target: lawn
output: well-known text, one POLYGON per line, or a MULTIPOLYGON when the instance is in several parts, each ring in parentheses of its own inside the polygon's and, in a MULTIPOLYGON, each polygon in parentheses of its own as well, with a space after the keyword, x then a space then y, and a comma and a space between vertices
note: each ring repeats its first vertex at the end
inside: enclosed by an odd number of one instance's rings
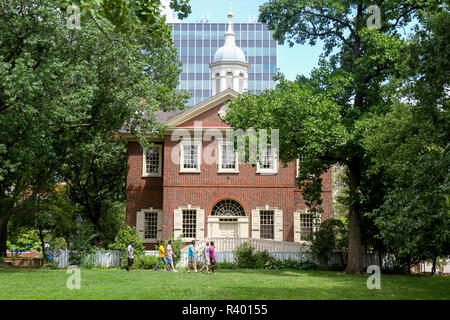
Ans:
POLYGON ((94 270, 81 270, 81 290, 71 290, 66 287, 66 282, 69 276, 65 270, 48 270, 0 269, 0 299, 163 299, 177 300, 181 299, 208 300, 212 299, 229 300, 266 299, 421 299, 450 299, 450 277, 394 275, 381 275, 381 290, 369 290, 366 286, 368 275, 345 275, 338 272, 316 271, 266 270, 220 270, 215 274, 203 274, 187 273, 183 270, 178 273, 148 270, 133 270, 129 272, 118 269, 94 270))

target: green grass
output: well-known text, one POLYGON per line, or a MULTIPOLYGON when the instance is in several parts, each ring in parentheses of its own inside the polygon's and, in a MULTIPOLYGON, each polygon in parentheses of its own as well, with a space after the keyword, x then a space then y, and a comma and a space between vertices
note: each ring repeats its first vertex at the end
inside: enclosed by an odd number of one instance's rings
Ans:
POLYGON ((67 290, 66 283, 69 276, 65 270, 42 270, 0 269, 0 299, 165 299, 176 300, 181 299, 208 300, 221 299, 229 300, 264 299, 406 299, 450 299, 450 277, 394 275, 381 275, 381 290, 368 290, 366 286, 368 275, 345 275, 339 272, 274 270, 218 270, 215 275, 187 273, 183 270, 178 273, 148 270, 135 270, 128 272, 117 269, 95 270, 81 270, 81 290, 67 290))

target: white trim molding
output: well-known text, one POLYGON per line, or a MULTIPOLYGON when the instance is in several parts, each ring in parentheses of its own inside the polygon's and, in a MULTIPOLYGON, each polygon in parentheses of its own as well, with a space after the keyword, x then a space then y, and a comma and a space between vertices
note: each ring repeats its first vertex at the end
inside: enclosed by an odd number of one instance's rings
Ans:
POLYGON ((201 167, 203 151, 202 150, 202 141, 200 140, 193 139, 191 140, 184 140, 180 141, 179 145, 180 147, 180 168, 179 172, 182 173, 201 173, 201 167), (197 148, 197 167, 195 168, 185 168, 184 165, 185 165, 184 160, 184 148, 187 146, 196 146, 197 148))
POLYGON ((198 206, 191 206, 189 203, 188 206, 180 206, 176 209, 174 209, 174 238, 177 238, 183 234, 183 210, 196 210, 196 233, 195 238, 189 237, 185 237, 182 239, 186 242, 189 242, 193 240, 200 240, 204 239, 205 226, 205 211, 198 206))
POLYGON ((260 239, 261 235, 261 231, 260 220, 261 216, 260 211, 274 211, 274 241, 283 241, 283 211, 275 207, 270 207, 268 204, 264 207, 257 207, 252 210, 251 222, 252 228, 252 238, 260 239))
POLYGON ((148 173, 147 170, 147 150, 149 149, 143 149, 142 173, 142 177, 162 177, 162 159, 163 155, 162 154, 163 150, 162 148, 162 144, 150 144, 149 148, 157 148, 159 151, 159 157, 158 172, 156 173, 148 173))
POLYGON ((262 168, 261 165, 261 153, 260 155, 260 159, 257 163, 256 173, 258 173, 262 175, 273 175, 278 173, 278 169, 279 165, 278 160, 277 151, 276 149, 269 146, 267 147, 270 148, 271 152, 271 167, 269 168, 262 168))
POLYGON ((234 149, 234 143, 223 139, 218 141, 218 173, 239 173, 239 161, 238 152, 239 151, 235 150, 234 151, 235 157, 235 167, 233 168, 222 168, 223 164, 223 147, 226 146, 232 146, 233 148, 234 149))

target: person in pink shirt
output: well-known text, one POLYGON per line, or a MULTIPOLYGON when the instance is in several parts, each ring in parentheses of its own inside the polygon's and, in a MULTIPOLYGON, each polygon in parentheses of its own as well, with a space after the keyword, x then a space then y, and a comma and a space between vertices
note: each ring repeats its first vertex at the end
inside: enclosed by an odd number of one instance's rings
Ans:
POLYGON ((173 251, 172 248, 172 240, 169 240, 166 249, 166 261, 167 265, 166 266, 166 271, 169 264, 172 268, 173 273, 174 272, 178 272, 179 271, 175 270, 173 260, 173 256, 177 257, 176 256, 173 251))
POLYGON ((215 269, 214 271, 216 264, 216 257, 214 245, 214 241, 211 241, 209 249, 209 256, 211 265, 209 269, 213 273, 215 273, 215 269))

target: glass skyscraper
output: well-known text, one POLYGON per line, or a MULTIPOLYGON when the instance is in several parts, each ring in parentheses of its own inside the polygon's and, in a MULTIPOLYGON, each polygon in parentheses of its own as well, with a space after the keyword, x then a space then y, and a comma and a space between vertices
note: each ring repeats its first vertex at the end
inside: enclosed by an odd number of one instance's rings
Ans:
MULTIPOLYGON (((190 107, 212 97, 211 78, 209 66, 218 48, 224 45, 224 36, 228 23, 205 23, 173 23, 169 24, 172 28, 172 38, 175 46, 178 50, 178 55, 183 64, 183 70, 180 76, 178 88, 189 91, 192 95, 188 103, 190 107)), ((239 23, 233 22, 233 30, 236 35, 236 44, 244 51, 248 63, 252 66, 249 72, 248 91, 253 94, 260 94, 263 90, 274 88, 275 84, 272 79, 277 72, 277 41, 273 39, 273 32, 269 30, 265 24, 257 23, 239 23)))

